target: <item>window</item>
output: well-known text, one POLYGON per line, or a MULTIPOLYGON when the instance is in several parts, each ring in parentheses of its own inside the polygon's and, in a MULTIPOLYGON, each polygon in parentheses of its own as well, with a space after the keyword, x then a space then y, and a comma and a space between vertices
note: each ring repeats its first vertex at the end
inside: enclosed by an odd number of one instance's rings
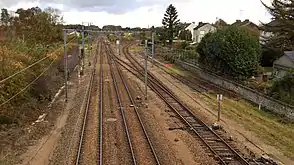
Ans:
POLYGON ((200 35, 204 35, 205 33, 206 32, 202 30, 201 32, 200 30, 200 35))

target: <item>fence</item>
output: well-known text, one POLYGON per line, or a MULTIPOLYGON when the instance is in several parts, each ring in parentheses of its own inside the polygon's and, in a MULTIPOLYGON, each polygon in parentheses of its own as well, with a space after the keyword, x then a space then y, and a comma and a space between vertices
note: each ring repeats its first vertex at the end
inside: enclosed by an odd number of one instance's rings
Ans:
POLYGON ((180 66, 186 69, 191 71, 196 74, 201 78, 207 81, 220 86, 224 88, 235 92, 240 95, 246 100, 250 101, 271 112, 279 115, 285 117, 294 121, 294 106, 275 99, 246 86, 237 82, 228 79, 224 76, 220 76, 214 73, 202 68, 197 65, 197 54, 196 58, 192 56, 187 55, 187 50, 177 50, 169 48, 161 47, 157 47, 156 51, 155 56, 161 55, 163 57, 167 60, 171 60, 180 66))
POLYGON ((292 120, 294 120, 294 106, 285 103, 255 91, 252 89, 243 85, 239 84, 235 82, 219 76, 213 73, 211 73, 195 65, 179 60, 175 60, 175 63, 180 66, 195 73, 201 78, 205 80, 237 93, 238 94, 239 94, 244 97, 243 98, 263 107, 264 108, 274 113, 279 115, 284 116, 292 120))

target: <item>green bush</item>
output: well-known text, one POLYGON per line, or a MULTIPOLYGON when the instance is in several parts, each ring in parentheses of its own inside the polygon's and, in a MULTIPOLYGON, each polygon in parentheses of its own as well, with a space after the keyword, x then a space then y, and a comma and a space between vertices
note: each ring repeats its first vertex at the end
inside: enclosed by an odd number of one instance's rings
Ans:
POLYGON ((286 103, 294 105, 294 71, 293 71, 284 77, 274 82, 272 86, 269 91, 269 95, 276 99, 286 102, 286 103))
POLYGON ((214 33, 210 33, 206 35, 202 40, 197 47, 197 51, 200 55, 199 59, 199 63, 203 66, 217 72, 228 75, 234 79, 243 80, 257 74, 259 65, 260 55, 260 49, 259 42, 258 38, 252 36, 243 28, 231 26, 230 27, 219 29, 214 33))

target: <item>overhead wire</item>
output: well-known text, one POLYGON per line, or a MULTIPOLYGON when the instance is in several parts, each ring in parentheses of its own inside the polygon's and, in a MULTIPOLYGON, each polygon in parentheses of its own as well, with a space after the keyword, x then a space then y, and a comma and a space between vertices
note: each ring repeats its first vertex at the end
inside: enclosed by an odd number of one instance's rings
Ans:
MULTIPOLYGON (((50 57, 50 54, 54 54, 55 53, 64 47, 61 47, 57 49, 51 53, 50 53, 46 56, 30 65, 24 68, 19 71, 18 71, 15 73, 5 78, 0 81, 0 84, 3 83, 19 74, 25 71, 39 63, 50 57)), ((76 38, 74 38, 67 43, 70 43, 76 38)))
POLYGON ((48 70, 49 70, 51 66, 55 60, 52 60, 52 61, 46 69, 32 81, 27 85, 23 88, 17 93, 1 104, 0 107, 1 107, 13 99, 17 96, 24 91, 36 81, 48 70))
MULTIPOLYGON (((53 59, 46 69, 40 74, 32 81, 23 88, 17 93, 2 103, 0 104, 0 108, 1 107, 16 97, 23 92, 35 82, 47 71, 49 70, 52 65, 55 61, 55 59, 53 59)), ((60 48, 49 54, 52 54, 56 52, 62 48, 61 46, 60 48)), ((9 77, 5 78, 6 80, 2 81, 4 80, 1 80, 0 83, 1 83, 9 79, 7 78, 9 77)), ((20 70, 19 73, 18 72, 12 75, 16 76, 14 75, 16 75, 20 73, 20 70)), ((71 43, 75 38, 73 39, 69 42, 67 43, 71 43)), ((47 58, 50 56, 47 56, 42 59, 47 58)), ((9 76, 10 78, 14 76, 12 76, 9 76)), ((32 64, 32 65, 36 65, 34 64, 36 63, 32 64)), ((30 67, 32 67, 31 65, 30 67)))

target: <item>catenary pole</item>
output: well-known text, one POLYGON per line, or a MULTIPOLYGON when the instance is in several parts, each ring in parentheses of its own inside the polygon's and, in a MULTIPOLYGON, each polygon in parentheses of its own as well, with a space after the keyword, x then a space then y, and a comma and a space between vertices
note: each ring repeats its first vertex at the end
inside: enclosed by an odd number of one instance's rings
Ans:
POLYGON ((148 58, 147 45, 147 40, 145 40, 145 100, 147 100, 147 83, 148 79, 147 74, 147 62, 148 58))
POLYGON ((68 63, 67 59, 68 61, 67 54, 67 45, 66 47, 67 41, 66 43, 67 37, 67 32, 68 31, 64 30, 64 59, 65 63, 64 68, 65 84, 65 100, 67 103, 68 95, 68 88, 67 84, 68 76, 68 70, 67 72, 68 66, 67 67, 68 63))
POLYGON ((154 45, 155 47, 154 42, 154 33, 152 30, 152 68, 154 64, 154 45))

